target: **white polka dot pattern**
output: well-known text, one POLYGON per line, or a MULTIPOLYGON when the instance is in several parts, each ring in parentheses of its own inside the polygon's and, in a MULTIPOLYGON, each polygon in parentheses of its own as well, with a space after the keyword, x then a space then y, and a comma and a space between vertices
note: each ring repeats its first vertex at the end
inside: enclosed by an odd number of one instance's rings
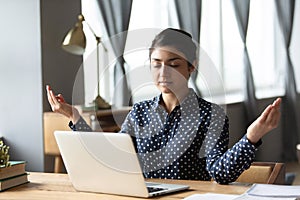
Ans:
MULTIPOLYGON (((164 178, 177 179, 200 180, 209 180, 212 178, 219 183, 224 184, 234 181, 241 173, 251 165, 255 154, 256 146, 250 143, 245 136, 230 149, 228 149, 229 137, 229 131, 228 119, 221 107, 206 101, 201 98, 197 97, 194 91, 190 88, 190 92, 183 102, 179 105, 169 114, 158 104, 161 100, 161 95, 149 100, 135 104, 122 125, 121 132, 128 133, 131 135, 137 151, 144 174, 145 178, 164 178)), ((70 124, 70 127, 74 130, 80 130, 91 131, 90 127, 81 118, 76 125, 70 124)))

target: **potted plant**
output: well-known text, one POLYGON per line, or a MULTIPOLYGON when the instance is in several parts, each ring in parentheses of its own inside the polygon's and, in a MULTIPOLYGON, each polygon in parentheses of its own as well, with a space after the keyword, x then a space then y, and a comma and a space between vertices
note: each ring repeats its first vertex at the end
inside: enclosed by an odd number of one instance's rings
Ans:
POLYGON ((1 139, 0 142, 0 166, 1 168, 10 166, 9 158, 8 149, 9 151, 9 146, 5 145, 3 141, 1 139))

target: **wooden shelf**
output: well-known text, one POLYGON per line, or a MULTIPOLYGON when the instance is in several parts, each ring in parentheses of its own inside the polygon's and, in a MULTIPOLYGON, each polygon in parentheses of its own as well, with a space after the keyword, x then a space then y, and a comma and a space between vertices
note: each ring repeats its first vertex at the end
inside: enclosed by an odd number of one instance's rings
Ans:
POLYGON ((124 107, 124 108, 105 110, 99 110, 95 112, 90 112, 91 126, 94 131, 114 132, 118 132, 120 129, 121 125, 129 112, 131 108, 132 107, 124 107))

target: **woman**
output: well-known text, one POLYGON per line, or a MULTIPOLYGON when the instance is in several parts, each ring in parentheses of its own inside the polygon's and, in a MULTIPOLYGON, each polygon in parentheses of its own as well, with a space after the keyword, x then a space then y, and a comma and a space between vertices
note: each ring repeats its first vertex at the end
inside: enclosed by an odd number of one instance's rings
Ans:
MULTIPOLYGON (((160 90, 161 94, 153 99, 140 102, 135 104, 122 125, 121 132, 131 135, 140 159, 145 178, 165 178, 199 180, 209 180, 213 179, 219 183, 224 184, 235 181, 242 172, 250 166, 253 161, 256 149, 260 145, 262 137, 278 125, 280 117, 280 110, 281 98, 276 99, 273 104, 268 106, 264 111, 248 128, 246 133, 232 148, 228 149, 229 137, 229 128, 228 119, 222 108, 197 96, 193 90, 188 87, 188 80, 197 63, 197 46, 193 43, 191 35, 181 30, 168 28, 159 33, 153 41, 149 53, 151 73, 156 87, 160 90)), ((80 116, 75 108, 65 102, 61 94, 56 96, 48 85, 47 92, 49 102, 53 111, 60 113, 70 118, 70 127, 75 131, 91 131, 91 129, 80 116)))

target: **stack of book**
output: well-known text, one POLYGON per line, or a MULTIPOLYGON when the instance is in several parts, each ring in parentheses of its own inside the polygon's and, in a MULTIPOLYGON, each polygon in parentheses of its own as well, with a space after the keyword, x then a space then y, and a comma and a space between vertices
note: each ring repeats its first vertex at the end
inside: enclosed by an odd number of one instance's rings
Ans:
POLYGON ((1 191, 20 185, 28 182, 28 174, 25 170, 25 166, 26 162, 24 161, 9 161, 11 165, 7 167, 0 167, 0 191, 1 191))

